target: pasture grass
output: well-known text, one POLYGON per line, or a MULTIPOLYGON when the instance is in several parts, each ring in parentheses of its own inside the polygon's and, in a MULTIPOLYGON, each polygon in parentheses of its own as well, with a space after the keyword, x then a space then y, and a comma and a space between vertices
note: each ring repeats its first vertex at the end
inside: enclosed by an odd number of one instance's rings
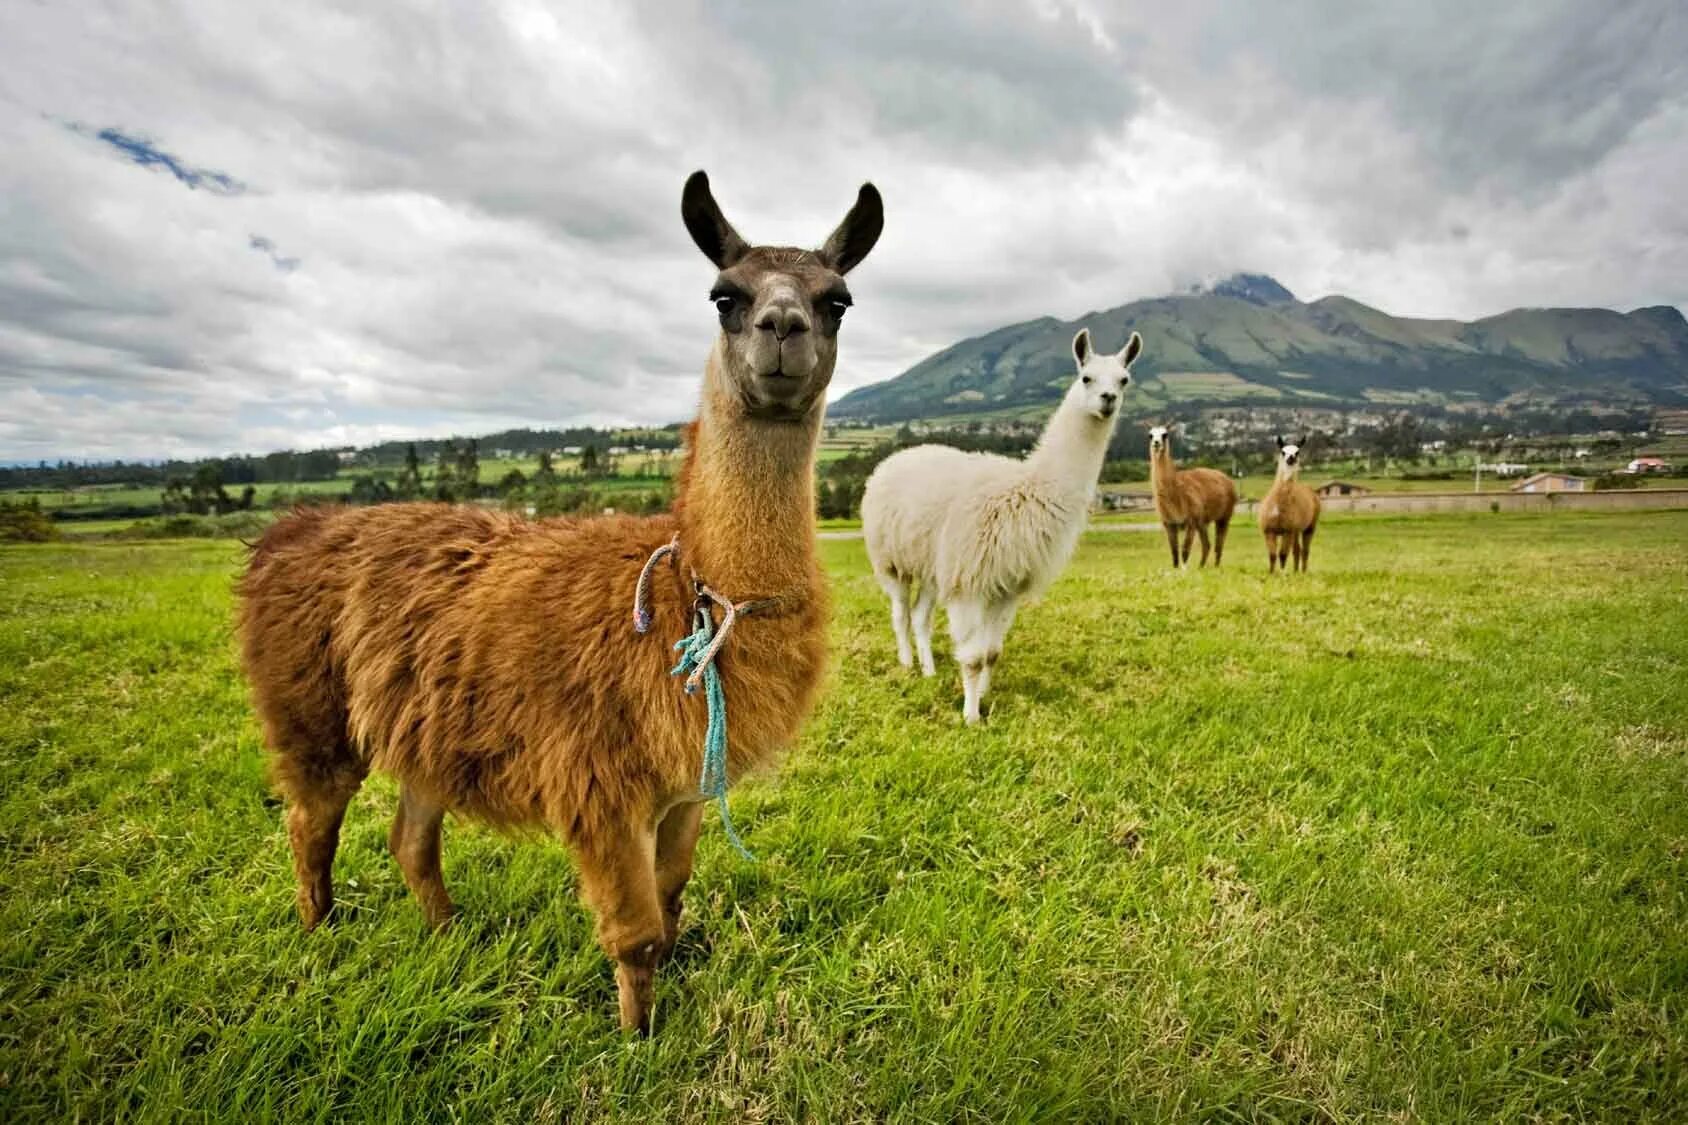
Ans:
POLYGON ((1224 572, 1169 573, 1157 536, 1093 534, 1046 600, 1020 613, 981 729, 962 727, 953 665, 928 682, 901 674, 860 541, 822 543, 835 594, 834 669, 824 703, 779 774, 734 789, 734 814, 759 862, 738 859, 709 815, 677 960, 660 974, 655 1038, 634 1042, 615 1032, 613 987, 561 848, 448 823, 444 869, 462 914, 450 932, 431 937, 384 847, 394 788, 373 780, 353 805, 342 841, 336 922, 309 936, 296 927, 286 843, 232 655, 229 588, 242 554, 233 542, 60 544, 0 549, 0 858, 0 1119, 852 1120, 1681 1120, 1688 1111, 1688 512, 1351 520, 1321 531, 1310 575, 1268 580, 1253 525, 1238 525, 1224 572))

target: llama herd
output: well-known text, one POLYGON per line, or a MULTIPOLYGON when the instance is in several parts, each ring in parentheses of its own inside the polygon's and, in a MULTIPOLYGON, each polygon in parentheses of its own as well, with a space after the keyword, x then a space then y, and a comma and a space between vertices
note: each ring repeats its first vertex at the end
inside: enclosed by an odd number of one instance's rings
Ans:
MULTIPOLYGON (((718 271, 709 295, 718 319, 672 512, 649 517, 531 520, 472 507, 420 504, 301 509, 273 524, 254 546, 238 586, 241 659, 286 815, 301 922, 314 929, 333 908, 332 866, 347 805, 373 769, 400 783, 389 847, 431 927, 446 926, 454 912, 440 866, 444 814, 554 833, 573 851, 600 945, 614 964, 622 1028, 649 1031, 655 969, 673 949, 701 825, 711 754, 723 746, 728 781, 764 767, 795 738, 821 687, 829 611, 814 529, 815 462, 841 322, 853 302, 845 278, 874 248, 883 227, 882 199, 870 183, 819 250, 749 244, 725 219, 701 171, 685 183, 680 214, 692 240, 718 271), (676 679, 674 641, 689 638, 690 681, 676 679), (707 670, 709 705, 686 696, 707 670)), ((872 474, 862 506, 874 573, 889 596, 900 662, 933 674, 932 613, 943 602, 963 677, 966 721, 975 723, 1017 606, 1052 582, 1074 553, 1142 341, 1134 332, 1120 353, 1097 353, 1086 330, 1072 341, 1077 374, 1032 454, 1024 462, 926 445, 895 454, 872 474)), ((1217 566, 1237 495, 1223 475, 1173 468, 1165 431, 1155 431, 1155 500, 1179 564, 1213 524, 1217 566)), ((1281 443, 1277 480, 1260 509, 1273 570, 1289 551, 1304 570, 1318 501, 1298 480, 1299 448, 1281 443)))

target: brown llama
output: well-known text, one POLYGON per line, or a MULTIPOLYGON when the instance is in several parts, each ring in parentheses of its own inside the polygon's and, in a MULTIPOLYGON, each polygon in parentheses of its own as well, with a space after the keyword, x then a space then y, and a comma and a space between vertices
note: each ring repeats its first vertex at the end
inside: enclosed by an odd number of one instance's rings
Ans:
POLYGON ((1157 426, 1150 429, 1151 486, 1156 510, 1168 537, 1174 567, 1187 566, 1194 538, 1199 535, 1202 548, 1200 566, 1206 566, 1210 547, 1208 524, 1214 525, 1213 555, 1216 568, 1221 565, 1225 541, 1238 498, 1236 485, 1225 473, 1207 468, 1176 470, 1172 455, 1170 435, 1167 427, 1157 426))
POLYGON ((1294 569, 1304 572, 1307 568, 1311 542, 1320 512, 1320 502, 1316 493, 1297 479, 1300 469, 1302 444, 1285 444, 1281 436, 1277 440, 1279 452, 1275 480, 1259 504, 1258 521, 1266 540, 1270 573, 1290 567, 1286 560, 1293 554, 1294 569))
POLYGON ((548 829, 573 851, 601 946, 615 962, 622 1028, 648 1032, 654 968, 673 948, 704 806, 700 783, 708 708, 672 675, 674 641, 692 632, 704 585, 737 605, 736 620, 715 661, 728 709, 727 775, 735 779, 765 764, 793 740, 816 698, 823 670, 828 602, 813 531, 815 457, 841 319, 852 301, 843 277, 871 251, 884 225, 881 198, 870 183, 820 251, 749 245, 725 219, 701 171, 686 182, 680 211, 692 238, 719 271, 710 295, 719 317, 672 515, 532 521, 476 508, 418 504, 299 511, 275 524, 256 545, 239 589, 242 657, 287 813, 302 922, 313 929, 332 907, 331 868, 345 807, 370 769, 385 770, 401 783, 389 846, 431 926, 444 926, 454 910, 440 874, 441 823, 447 811, 504 826, 548 829), (635 631, 635 590, 646 568, 647 633, 635 631))

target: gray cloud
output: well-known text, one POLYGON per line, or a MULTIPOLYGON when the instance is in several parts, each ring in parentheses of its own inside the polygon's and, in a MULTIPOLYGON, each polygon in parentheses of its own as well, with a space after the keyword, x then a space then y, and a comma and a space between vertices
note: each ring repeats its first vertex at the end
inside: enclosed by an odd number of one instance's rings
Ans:
POLYGON ((1067 317, 1244 268, 1273 273, 1305 298, 1337 290, 1403 314, 1476 316, 1514 305, 1683 303, 1688 226, 1667 191, 1688 177, 1688 34, 1679 4, 1640 2, 1605 7, 1517 0, 1472 6, 1257 5, 1209 0, 1174 8, 1077 0, 827 6, 527 2, 443 10, 112 3, 0 8, 0 217, 0 459, 216 452, 576 421, 669 421, 687 416, 713 325, 704 297, 711 275, 677 221, 678 186, 690 169, 707 166, 728 214, 752 239, 817 244, 870 177, 888 198, 887 235, 858 276, 837 389, 888 377, 962 336, 1045 313, 1067 317))

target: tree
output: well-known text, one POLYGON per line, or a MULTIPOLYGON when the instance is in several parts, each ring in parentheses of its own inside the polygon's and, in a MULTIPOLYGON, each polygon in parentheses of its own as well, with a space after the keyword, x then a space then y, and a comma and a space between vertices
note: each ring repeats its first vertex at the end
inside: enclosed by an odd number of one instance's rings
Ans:
POLYGON ((458 484, 456 477, 457 450, 453 441, 448 440, 442 443, 437 458, 433 494, 434 499, 445 502, 452 502, 458 498, 458 484))
POLYGON ((188 489, 185 506, 187 511, 197 514, 224 514, 235 509, 238 503, 223 488, 223 467, 220 461, 202 462, 195 470, 188 489))
POLYGON ((459 451, 456 460, 457 482, 460 496, 465 499, 470 499, 479 494, 478 440, 470 438, 459 451))
POLYGON ((422 480, 420 462, 415 443, 407 443, 403 469, 397 479, 394 491, 400 500, 414 500, 422 496, 422 480))
POLYGON ((600 456, 595 445, 589 444, 584 447, 580 459, 580 468, 583 475, 590 478, 598 474, 600 466, 600 456))
POLYGON ((367 505, 388 502, 394 498, 394 490, 386 480, 377 478, 374 474, 365 474, 356 478, 348 494, 348 499, 352 504, 367 505))

